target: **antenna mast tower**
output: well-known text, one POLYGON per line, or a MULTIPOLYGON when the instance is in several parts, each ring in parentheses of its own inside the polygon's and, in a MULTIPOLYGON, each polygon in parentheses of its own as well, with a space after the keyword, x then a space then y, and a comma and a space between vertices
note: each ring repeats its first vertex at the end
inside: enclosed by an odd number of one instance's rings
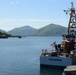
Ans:
POLYGON ((68 25, 68 36, 70 33, 70 29, 72 28, 76 28, 76 11, 73 5, 73 2, 71 2, 71 8, 69 10, 65 10, 63 11, 67 13, 66 14, 70 13, 70 17, 68 25))

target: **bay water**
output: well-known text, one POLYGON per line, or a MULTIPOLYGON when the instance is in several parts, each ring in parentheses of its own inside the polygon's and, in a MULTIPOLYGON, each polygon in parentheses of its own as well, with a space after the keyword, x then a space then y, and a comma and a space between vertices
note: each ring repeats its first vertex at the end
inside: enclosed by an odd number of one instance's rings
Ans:
POLYGON ((40 57, 42 49, 46 49, 50 50, 52 47, 51 48, 50 44, 56 41, 56 43, 61 43, 62 37, 45 36, 27 36, 27 37, 19 39, 20 38, 12 38, 4 39, 0 39, 0 75, 62 75, 63 70, 62 69, 46 68, 41 68, 40 65, 40 57))

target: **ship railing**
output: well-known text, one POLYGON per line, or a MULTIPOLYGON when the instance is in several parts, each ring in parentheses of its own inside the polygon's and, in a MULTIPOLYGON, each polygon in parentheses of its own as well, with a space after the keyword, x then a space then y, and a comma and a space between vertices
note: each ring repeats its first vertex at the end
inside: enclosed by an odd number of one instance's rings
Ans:
POLYGON ((71 52, 69 53, 65 52, 61 52, 61 53, 56 51, 50 50, 49 51, 47 50, 42 49, 41 57, 42 56, 52 56, 65 57, 76 57, 76 50, 69 51, 71 52))
POLYGON ((42 49, 42 51, 41 55, 44 56, 50 56, 52 53, 52 51, 49 51, 42 49))
POLYGON ((61 54, 59 52, 52 50, 48 50, 50 51, 44 50, 42 49, 41 57, 42 56, 59 56, 61 54))
POLYGON ((41 56, 52 56, 65 57, 72 57, 76 56, 76 52, 74 51, 73 50, 70 54, 66 53, 61 53, 53 51, 46 51, 48 52, 43 52, 42 51, 41 56))

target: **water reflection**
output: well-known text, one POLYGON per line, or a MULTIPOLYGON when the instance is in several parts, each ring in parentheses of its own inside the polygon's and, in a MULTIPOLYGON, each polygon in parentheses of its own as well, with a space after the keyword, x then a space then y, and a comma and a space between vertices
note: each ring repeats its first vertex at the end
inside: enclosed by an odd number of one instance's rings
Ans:
POLYGON ((60 68, 56 68, 46 67, 40 67, 40 75, 62 75, 63 71, 64 70, 60 68))

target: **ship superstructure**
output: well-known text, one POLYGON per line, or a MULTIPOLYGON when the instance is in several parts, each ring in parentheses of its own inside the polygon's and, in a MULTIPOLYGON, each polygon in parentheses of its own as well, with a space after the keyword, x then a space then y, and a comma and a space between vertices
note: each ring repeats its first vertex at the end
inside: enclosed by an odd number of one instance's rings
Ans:
POLYGON ((55 47, 55 51, 51 51, 53 50, 49 51, 42 49, 42 52, 40 58, 40 65, 43 66, 41 65, 50 66, 54 66, 65 67, 71 65, 75 65, 76 63, 76 11, 74 7, 73 2, 71 2, 71 8, 68 10, 64 10, 64 13, 65 11, 67 15, 69 12, 70 16, 70 17, 68 25, 67 34, 64 34, 63 37, 62 43, 57 45, 56 43, 51 44, 55 47))

